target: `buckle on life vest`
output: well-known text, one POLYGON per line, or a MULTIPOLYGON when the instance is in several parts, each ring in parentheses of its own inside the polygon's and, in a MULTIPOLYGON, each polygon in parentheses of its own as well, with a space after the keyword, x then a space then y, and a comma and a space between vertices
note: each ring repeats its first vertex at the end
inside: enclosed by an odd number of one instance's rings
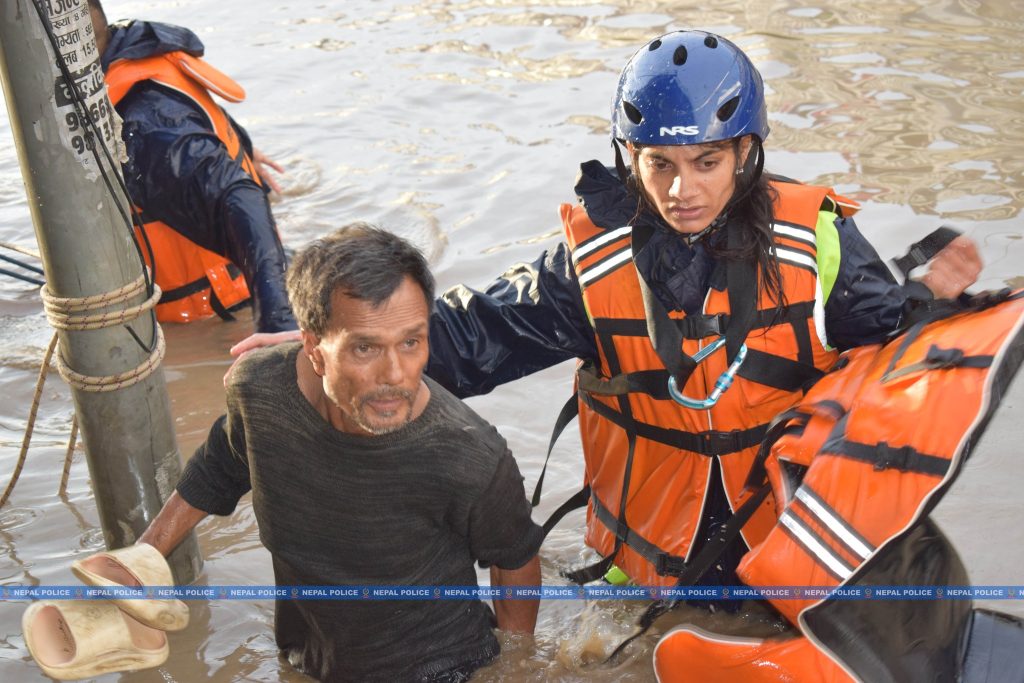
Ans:
POLYGON ((656 573, 660 576, 679 576, 686 570, 687 566, 685 558, 662 552, 657 554, 654 564, 656 573))
MULTIPOLYGON (((687 408, 696 409, 707 409, 714 406, 731 385, 738 370, 747 356, 747 345, 742 344, 735 358, 728 368, 719 376, 709 396, 705 399, 693 399, 682 394, 678 388, 675 376, 670 376, 668 383, 669 394, 673 400, 687 408)), ((722 336, 693 356, 694 362, 699 363, 726 343, 726 337, 722 336)))
POLYGON ((910 446, 905 446, 897 448, 891 447, 885 442, 880 442, 877 447, 877 456, 872 468, 876 471, 881 471, 892 468, 895 468, 901 471, 907 471, 910 469, 909 464, 910 460, 916 455, 916 451, 910 446))

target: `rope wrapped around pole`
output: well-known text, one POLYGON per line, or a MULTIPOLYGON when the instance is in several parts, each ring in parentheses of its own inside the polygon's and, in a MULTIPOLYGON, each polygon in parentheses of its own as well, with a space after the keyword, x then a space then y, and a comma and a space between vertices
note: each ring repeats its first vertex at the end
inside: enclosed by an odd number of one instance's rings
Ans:
MULTIPOLYGON (((92 312, 122 303, 146 290, 146 277, 144 273, 137 280, 116 290, 92 296, 76 298, 54 296, 45 285, 40 290, 48 320, 53 327, 65 330, 87 330, 111 327, 127 323, 154 308, 161 296, 160 288, 154 283, 152 295, 142 303, 129 307, 96 313, 92 312)), ((90 376, 72 370, 58 351, 57 358, 58 372, 71 386, 85 391, 98 392, 114 391, 138 383, 150 375, 160 364, 164 356, 166 347, 163 333, 160 325, 155 325, 156 342, 150 356, 134 369, 116 375, 100 376, 90 376)))
MULTIPOLYGON (((153 309, 160 298, 161 292, 154 282, 152 295, 140 304, 99 313, 92 312, 126 302, 146 290, 147 280, 145 273, 136 280, 116 290, 86 297, 55 297, 44 284, 40 291, 48 321, 55 328, 65 330, 92 330, 124 324, 153 309)), ((76 372, 67 365, 60 352, 56 352, 58 372, 69 385, 89 392, 108 392, 131 386, 145 379, 158 368, 165 354, 166 346, 162 328, 155 324, 156 342, 150 355, 136 368, 115 375, 91 376, 76 372)), ((0 499, 0 508, 7 502, 19 478, 27 457, 42 392, 51 359, 57 347, 58 336, 55 332, 48 346, 39 373, 19 457, 10 481, 0 499)), ((66 489, 70 463, 77 438, 77 415, 72 420, 71 436, 66 454, 60 489, 62 496, 66 489)))

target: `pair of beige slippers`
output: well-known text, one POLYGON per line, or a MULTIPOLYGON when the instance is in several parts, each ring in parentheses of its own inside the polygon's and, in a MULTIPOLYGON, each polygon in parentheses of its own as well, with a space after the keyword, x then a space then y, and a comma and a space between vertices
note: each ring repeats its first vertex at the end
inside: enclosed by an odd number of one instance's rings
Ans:
MULTIPOLYGON (((177 631, 186 627, 189 619, 189 609, 182 601, 174 599, 121 598, 106 600, 38 601, 29 606, 22 618, 23 632, 30 653, 45 674, 60 680, 76 680, 106 673, 155 667, 165 662, 169 653, 166 631, 177 631)), ((72 572, 86 585, 101 587, 122 587, 170 586, 174 583, 170 568, 163 556, 151 545, 140 543, 126 548, 98 553, 72 564, 72 572)))

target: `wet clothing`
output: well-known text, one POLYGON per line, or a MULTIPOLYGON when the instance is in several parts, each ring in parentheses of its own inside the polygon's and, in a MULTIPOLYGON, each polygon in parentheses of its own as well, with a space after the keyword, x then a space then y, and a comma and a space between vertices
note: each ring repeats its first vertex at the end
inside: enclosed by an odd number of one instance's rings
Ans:
MULTIPOLYGON (((820 207, 851 203, 823 187, 781 182, 772 184, 776 194, 771 236, 784 296, 784 306, 767 291, 758 292, 756 265, 713 274, 728 281, 726 290, 711 289, 696 311, 686 314, 657 309, 657 300, 631 263, 661 248, 654 240, 655 228, 641 225, 610 230, 593 225, 584 206, 566 204, 561 209, 564 231, 599 346, 599 359, 577 370, 578 411, 589 493, 586 542, 640 585, 675 585, 686 570, 690 550, 698 540, 712 475, 725 487, 732 509, 739 509, 752 494, 744 483, 773 416, 797 403, 804 391, 834 365, 838 353, 827 348, 820 328, 822 279, 817 264, 819 239, 817 225, 824 220, 830 228, 835 214, 820 207), (732 363, 732 355, 743 352, 730 387, 710 406, 706 400, 732 363), (731 352, 727 344, 691 366, 683 367, 683 354, 695 359, 722 339, 738 341, 731 352), (668 395, 671 376, 681 394, 698 400, 697 405, 680 405, 668 395), (654 346, 649 335, 648 316, 661 335, 654 346), (677 329, 678 339, 668 339, 668 328, 677 329)), ((763 539, 777 520, 769 499, 759 503, 740 533, 751 548, 763 539)), ((730 221, 721 229, 742 234, 744 227, 730 221)), ((726 271, 724 261, 715 261, 714 271, 726 271)), ((589 575, 605 573, 596 567, 589 575)))
MULTIPOLYGON (((129 159, 124 165, 125 180, 133 201, 141 209, 143 222, 161 221, 200 247, 227 258, 242 271, 252 296, 256 330, 264 333, 297 328, 284 287, 286 260, 267 198, 267 192, 225 148, 202 109, 191 98, 153 81, 143 81, 133 87, 115 106, 123 121, 123 134, 129 159)), ((101 59, 105 71, 118 60, 139 60, 176 51, 199 57, 205 49, 198 37, 188 29, 154 22, 135 21, 111 26, 108 45, 101 59)), ((252 144, 244 128, 230 120, 248 155, 252 155, 252 144)))
POLYGON ((1004 290, 939 303, 891 343, 854 348, 792 408, 777 418, 755 478, 767 478, 775 495, 778 523, 737 568, 743 584, 765 588, 815 586, 801 595, 768 589, 764 596, 802 635, 767 639, 737 638, 685 628, 665 635, 654 650, 655 670, 664 681, 854 681, 922 683, 940 681, 1021 681, 1024 623, 1014 617, 974 611, 963 587, 971 581, 953 545, 927 514, 950 492, 1024 360, 1024 292, 1004 290), (910 591, 939 598, 886 600, 886 586, 918 587, 910 591), (844 599, 842 594, 872 596, 876 599, 844 599))
MULTIPOLYGON (((297 384, 295 362, 300 345, 293 343, 256 351, 238 363, 227 389, 228 413, 216 422, 207 440, 188 463, 176 490, 190 505, 214 514, 227 515, 250 488, 261 541, 271 553, 277 585, 351 586, 476 585, 475 561, 512 570, 533 559, 543 539, 542 529, 531 521, 520 472, 501 435, 470 409, 429 379, 430 401, 421 416, 391 434, 370 437, 347 434, 332 427, 305 398, 297 384)), ((491 609, 480 601, 277 601, 275 615, 276 642, 296 668, 324 681, 418 681, 498 655, 491 609)))
MULTIPOLYGON (((480 292, 458 285, 439 297, 431 323, 429 374, 459 397, 486 393, 499 385, 573 358, 594 362, 601 360, 567 246, 561 243, 531 263, 515 265, 480 292)), ((723 269, 715 269, 711 253, 702 246, 691 247, 658 218, 646 213, 637 215, 637 200, 614 172, 595 160, 582 165, 575 191, 590 220, 599 227, 614 230, 630 224, 651 227, 656 248, 647 248, 635 265, 667 311, 698 311, 710 289, 725 290, 723 269)), ((824 324, 828 345, 841 350, 880 341, 895 331, 912 303, 870 244, 862 237, 852 219, 835 216, 832 254, 837 261, 830 276, 830 294, 824 304, 824 324)), ((694 546, 695 553, 730 514, 717 468, 713 468, 698 539, 694 546)), ((739 583, 733 570, 746 549, 739 538, 701 583, 732 585, 739 583)))
MULTIPOLYGON (((431 324, 429 375, 460 397, 483 394, 500 385, 572 358, 596 360, 596 344, 566 246, 559 244, 530 263, 517 264, 481 291, 457 285, 440 296, 431 324)), ((835 225, 838 234, 840 261, 832 292, 825 304, 825 323, 829 344, 840 350, 883 340, 896 329, 910 303, 904 290, 895 280, 872 246, 863 238, 852 219, 837 218, 835 225)), ((638 263, 644 276, 669 311, 693 309, 695 300, 702 302, 709 288, 724 289, 724 282, 713 281, 707 250, 690 248, 660 222, 655 222, 668 257, 659 258, 657 263, 638 263)), ((630 224, 636 215, 637 199, 628 193, 614 171, 593 160, 583 165, 575 191, 595 224, 612 230, 630 224)), ((642 221, 655 221, 650 216, 641 216, 642 221)))

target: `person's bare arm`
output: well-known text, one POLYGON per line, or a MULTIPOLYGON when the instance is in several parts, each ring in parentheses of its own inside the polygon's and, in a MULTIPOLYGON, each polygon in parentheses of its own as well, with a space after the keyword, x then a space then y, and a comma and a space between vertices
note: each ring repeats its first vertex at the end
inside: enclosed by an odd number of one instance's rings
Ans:
MULTIPOLYGON (((502 600, 494 599, 493 603, 499 629, 511 632, 533 634, 536 624, 539 608, 539 599, 512 599, 502 600)), ((522 567, 512 570, 502 569, 492 565, 490 569, 491 582, 492 586, 541 586, 541 576, 539 556, 535 556, 522 567)))
POLYGON ((138 541, 152 545, 166 557, 171 553, 174 549, 201 520, 205 518, 208 514, 185 501, 175 490, 138 541))

